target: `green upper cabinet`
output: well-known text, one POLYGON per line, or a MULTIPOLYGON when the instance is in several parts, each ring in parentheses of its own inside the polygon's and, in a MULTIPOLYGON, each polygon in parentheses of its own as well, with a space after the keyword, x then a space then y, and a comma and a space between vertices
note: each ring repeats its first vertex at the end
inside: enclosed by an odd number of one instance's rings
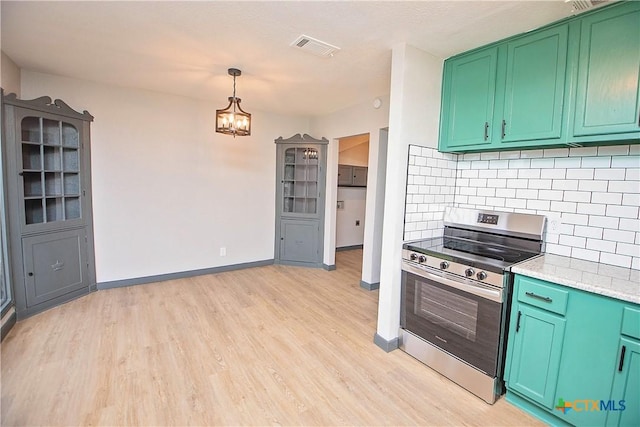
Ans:
POLYGON ((504 143, 548 139, 557 139, 561 137, 564 96, 566 77, 566 63, 568 26, 564 25, 533 34, 510 42, 507 46, 507 62, 504 110, 502 117, 500 141, 504 143))
POLYGON ((506 145, 511 148, 529 144, 531 140, 546 139, 557 139, 561 137, 566 71, 566 59, 568 27, 564 25, 521 37, 504 44, 450 59, 445 62, 441 124, 440 151, 464 151, 498 149, 506 145))
POLYGON ((600 13, 587 16, 583 19, 581 24, 579 57, 576 96, 575 121, 573 131, 575 137, 635 132, 635 137, 640 138, 640 63, 640 3, 633 2, 621 8, 608 9, 600 13))
POLYGON ((640 1, 615 3, 512 38, 447 59, 444 65, 439 150, 445 152, 468 152, 616 143, 640 143, 640 1))
POLYGON ((493 117, 496 85, 497 48, 490 48, 457 58, 446 63, 445 67, 444 88, 446 103, 442 108, 441 135, 441 142, 454 151, 459 148, 474 147, 480 147, 490 144, 491 140, 490 135, 493 117))

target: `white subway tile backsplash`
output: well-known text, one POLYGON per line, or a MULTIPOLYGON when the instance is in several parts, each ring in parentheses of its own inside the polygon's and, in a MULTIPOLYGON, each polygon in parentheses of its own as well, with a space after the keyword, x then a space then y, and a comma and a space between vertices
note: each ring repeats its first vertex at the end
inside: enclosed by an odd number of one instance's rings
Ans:
POLYGON ((567 169, 566 174, 566 178, 569 179, 594 180, 594 169, 582 168, 578 169, 567 169))
POLYGON ((640 168, 640 156, 614 156, 612 158, 611 167, 616 168, 640 168))
POLYGON ((598 239, 587 238, 586 249, 598 250, 603 252, 616 253, 616 242, 598 239))
POLYGON ((531 159, 531 168, 549 169, 554 168, 555 168, 555 160, 552 158, 534 158, 536 159, 531 159))
POLYGON ((507 187, 510 188, 527 188, 528 186, 528 181, 526 180, 521 180, 513 179, 507 181, 507 187))
POLYGON ((632 193, 640 193, 640 183, 636 181, 609 181, 608 192, 632 193))
POLYGON ((544 157, 544 151, 542 150, 523 150, 522 152, 521 150, 520 158, 530 158, 528 159, 540 158, 544 157))
POLYGON ((521 179, 539 179, 541 175, 541 170, 539 169, 520 169, 518 172, 518 178, 521 179))
POLYGON ((622 255, 626 255, 636 257, 640 257, 640 248, 638 245, 626 243, 617 243, 617 247, 615 252, 622 255))
POLYGON ((571 247, 558 244, 553 244, 547 243, 545 248, 545 252, 558 255, 567 256, 571 256, 571 247))
POLYGON ((571 256, 575 258, 591 261, 598 262, 600 257, 600 252, 596 250, 592 250, 580 248, 571 248, 571 256))
POLYGON ((581 191, 607 191, 609 181, 581 180, 579 182, 578 189, 581 191))
POLYGON ((531 160, 529 159, 512 159, 514 160, 509 160, 509 168, 512 169, 517 169, 530 168, 531 160))
POLYGON ((533 200, 529 199, 528 201, 527 199, 527 206, 526 204, 527 209, 534 210, 543 210, 548 211, 550 208, 550 201, 542 200, 533 200))
POLYGON ((636 206, 629 206, 607 205, 606 216, 613 216, 621 218, 627 218, 634 219, 638 218, 639 208, 636 206))
POLYGON ((640 146, 583 147, 540 150, 475 153, 460 155, 440 153, 426 146, 419 150, 410 146, 405 232, 405 238, 424 238, 438 235, 442 229, 442 213, 445 207, 453 205, 464 207, 494 209, 505 211, 542 214, 560 219, 561 223, 556 233, 548 232, 546 238, 547 252, 640 269, 640 146))
POLYGON ((640 219, 631 219, 621 218, 619 221, 619 227, 617 227, 621 230, 634 231, 640 231, 640 219))
POLYGON ((488 169, 489 163, 489 161, 487 160, 479 160, 477 161, 473 161, 471 165, 471 168, 474 169, 488 169))
POLYGON ((422 156, 422 149, 420 146, 414 145, 409 145, 409 154, 413 156, 422 156))
POLYGON ((603 234, 603 230, 602 228, 583 226, 576 225, 574 228, 573 234, 577 236, 585 237, 595 239, 602 239, 603 234))
POLYGON ((579 168, 581 165, 581 158, 555 158, 554 165, 555 163, 555 168, 569 169, 570 168, 579 168))
POLYGON ((586 244, 586 238, 582 237, 565 235, 560 235, 559 242, 561 244, 567 246, 582 248, 585 248, 586 244))
POLYGON ((604 229, 603 235, 603 239, 617 242, 630 243, 634 243, 635 239, 635 232, 622 230, 604 229))
POLYGON ((509 160, 490 160, 489 164, 489 168, 492 169, 507 169, 509 165, 509 160))
POLYGON ((525 199, 507 199, 505 203, 506 208, 507 207, 513 208, 515 209, 526 208, 527 202, 525 199))
POLYGON ((626 173, 625 180, 630 181, 628 180, 635 181, 640 181, 640 169, 636 168, 628 168, 627 170, 626 168, 626 173))
POLYGON ((631 266, 632 257, 628 256, 613 254, 602 252, 600 256, 600 262, 602 263, 614 265, 626 268, 630 268, 631 266))
POLYGON ((550 211, 559 212, 576 213, 577 204, 578 203, 572 202, 551 201, 550 211))
POLYGON ((582 214, 595 215, 606 215, 606 205, 602 204, 582 203, 577 203, 576 213, 582 214))
POLYGON ((551 188, 555 190, 574 190, 572 191, 578 190, 579 181, 577 180, 569 180, 557 179, 553 179, 551 188))
MULTIPOLYGON (((580 214, 562 213, 561 218, 562 222, 571 224, 580 225, 585 225, 589 224, 589 215, 580 214)), ((594 224, 595 227, 599 226, 594 224)))
POLYGON ((495 192, 497 190, 494 188, 478 188, 477 191, 477 195, 480 196, 484 196, 491 197, 495 196, 495 192))
POLYGON ((480 153, 480 159, 483 160, 495 160, 499 159, 499 152, 482 152, 484 153, 480 153))
POLYGON ((582 167, 589 168, 607 168, 611 167, 611 157, 582 157, 582 167))
POLYGON ((569 148, 569 156, 572 157, 579 156, 577 157, 596 156, 597 154, 597 147, 577 147, 573 148, 569 148))
POLYGON ((557 149, 543 149, 544 157, 567 157, 569 154, 569 149, 567 148, 559 148, 557 149))
POLYGON ((622 168, 616 169, 608 168, 610 169, 593 169, 595 173, 592 179, 601 180, 625 180, 626 170, 622 168))
POLYGON ((530 188, 541 189, 551 189, 552 187, 552 180, 550 179, 529 179, 528 183, 528 187, 530 188))
POLYGON ((590 226, 616 230, 618 229, 620 218, 613 218, 602 216, 592 215, 589 216, 588 225, 590 226))
POLYGON ((461 176, 463 178, 478 178, 479 172, 478 170, 463 170, 461 176))
POLYGON ((598 147, 598 156, 612 156, 610 155, 619 156, 625 156, 629 154, 629 145, 619 145, 617 146, 602 146, 598 147))
POLYGON ((519 199, 532 200, 537 200, 539 195, 538 194, 538 190, 534 189, 516 189, 515 192, 515 197, 519 199))
POLYGON ((568 191, 564 191, 562 196, 564 201, 577 202, 581 202, 586 203, 591 202, 592 198, 592 192, 568 191))
POLYGON ((539 190, 538 193, 538 197, 543 200, 552 200, 558 201, 563 200, 564 194, 566 192, 555 190, 539 190))
MULTIPOLYGON (((517 190, 515 189, 500 188, 496 188, 496 196, 502 198, 515 198, 517 190)), ((502 185, 497 185, 493 187, 502 187, 502 185)), ((489 180, 488 185, 491 185, 491 180, 489 180)), ((506 185, 506 180, 505 183, 506 185)))
POLYGON ((498 178, 504 178, 508 179, 517 178, 517 174, 518 172, 517 170, 507 169, 500 169, 502 170, 498 170, 498 178))
POLYGON ((498 158, 503 159, 519 159, 520 157, 520 151, 501 151, 499 155, 500 157, 498 158))

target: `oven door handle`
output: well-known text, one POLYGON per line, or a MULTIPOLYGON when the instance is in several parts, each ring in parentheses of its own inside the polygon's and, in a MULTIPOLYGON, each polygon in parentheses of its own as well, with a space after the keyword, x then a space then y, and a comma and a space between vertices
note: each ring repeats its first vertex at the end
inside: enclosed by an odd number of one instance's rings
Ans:
POLYGON ((501 289, 488 288, 482 285, 472 285, 455 279, 434 274, 414 266, 403 260, 402 267, 403 270, 424 278, 429 279, 447 286, 487 299, 500 303, 503 302, 503 293, 501 289))

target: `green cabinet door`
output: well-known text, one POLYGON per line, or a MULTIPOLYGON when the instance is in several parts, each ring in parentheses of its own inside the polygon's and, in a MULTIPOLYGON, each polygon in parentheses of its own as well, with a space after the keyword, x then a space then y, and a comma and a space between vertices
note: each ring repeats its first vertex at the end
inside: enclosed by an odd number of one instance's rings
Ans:
POLYGON ((560 360, 565 326, 565 319, 545 311, 523 304, 517 304, 516 308, 511 314, 516 316, 515 327, 511 331, 510 340, 513 340, 513 344, 509 374, 507 379, 508 387, 513 390, 549 409, 553 407, 556 384, 559 373, 560 360))
POLYGON ((509 42, 507 48, 507 63, 504 108, 502 123, 498 123, 493 127, 501 126, 501 142, 508 142, 557 139, 561 137, 566 76, 568 25, 562 25, 532 34, 509 42))
POLYGON ((620 341, 618 365, 614 377, 614 381, 611 394, 611 400, 615 402, 615 408, 618 410, 612 410, 608 412, 607 421, 608 426, 640 426, 640 342, 638 341, 626 338, 621 338, 620 341), (624 400, 624 410, 622 410, 622 404, 621 400, 624 400))
POLYGON ((598 135, 636 132, 635 139, 640 135, 640 2, 630 2, 624 5, 587 16, 582 20, 581 27, 574 130, 574 136, 598 135))
POLYGON ((439 146, 440 151, 455 151, 461 148, 481 147, 491 143, 491 124, 493 116, 495 97, 497 57, 497 47, 493 47, 449 60, 445 64, 443 90, 443 100, 439 146))

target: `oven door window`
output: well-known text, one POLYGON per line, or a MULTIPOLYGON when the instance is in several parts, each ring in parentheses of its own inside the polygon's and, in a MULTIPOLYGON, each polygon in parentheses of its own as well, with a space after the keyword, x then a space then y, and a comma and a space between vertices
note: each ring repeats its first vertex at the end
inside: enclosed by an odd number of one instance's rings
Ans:
POLYGON ((496 376, 501 320, 502 304, 447 285, 434 280, 424 278, 408 272, 403 272, 403 305, 402 326, 406 329, 480 370, 492 376, 496 376))

